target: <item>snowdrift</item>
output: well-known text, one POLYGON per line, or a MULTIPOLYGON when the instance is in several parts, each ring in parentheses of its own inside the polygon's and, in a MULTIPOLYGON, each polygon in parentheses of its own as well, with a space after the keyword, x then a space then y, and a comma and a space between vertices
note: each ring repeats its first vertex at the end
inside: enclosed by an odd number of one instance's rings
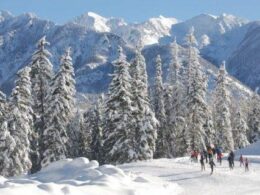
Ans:
POLYGON ((252 162, 256 163, 260 163, 260 141, 257 142, 252 144, 242 149, 235 151, 236 159, 238 160, 241 154, 245 157, 246 157, 252 162))
POLYGON ((0 177, 0 194, 3 195, 64 195, 122 195, 146 195, 144 194, 155 195, 159 194, 168 195, 174 195, 183 192, 177 184, 164 182, 158 178, 146 177, 135 175, 130 172, 126 173, 121 169, 111 165, 107 165, 99 166, 98 161, 90 161, 85 158, 78 158, 73 160, 69 159, 58 161, 51 164, 37 173, 32 175, 9 178, 0 177))

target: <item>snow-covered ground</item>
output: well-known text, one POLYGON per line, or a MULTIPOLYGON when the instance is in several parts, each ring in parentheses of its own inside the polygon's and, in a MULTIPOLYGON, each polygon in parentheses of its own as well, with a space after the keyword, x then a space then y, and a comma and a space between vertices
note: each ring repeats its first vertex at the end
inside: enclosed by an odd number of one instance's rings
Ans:
POLYGON ((206 171, 201 172, 199 163, 191 163, 189 157, 184 158, 170 159, 161 159, 122 165, 119 167, 122 169, 141 176, 150 175, 158 177, 165 181, 179 184, 184 189, 182 194, 187 195, 227 195, 260 195, 260 189, 260 142, 247 146, 249 147, 236 151, 236 160, 242 154, 249 159, 249 172, 245 172, 244 167, 240 167, 239 162, 235 161, 235 167, 232 171, 228 168, 228 164, 227 160, 223 160, 222 165, 219 165, 215 159, 216 167, 214 174, 210 176, 210 168, 208 164, 206 166, 206 171))
POLYGON ((260 194, 260 142, 258 142, 235 152, 237 158, 242 154, 249 159, 249 172, 245 172, 244 168, 239 166, 239 162, 236 160, 234 170, 229 170, 227 160, 223 160, 222 166, 216 163, 217 165, 213 175, 210 175, 210 169, 207 164, 206 171, 201 172, 199 163, 192 163, 188 157, 173 159, 160 159, 121 165, 117 167, 110 165, 99 166, 96 161, 90 161, 86 158, 68 159, 53 163, 38 173, 28 176, 23 176, 6 179, 0 176, 0 195, 87 195, 173 195, 177 194, 186 195, 199 195, 203 194, 208 195, 256 195, 260 194))
POLYGON ((153 195, 161 194, 170 195, 180 194, 182 189, 177 184, 165 182, 159 178, 148 176, 135 175, 131 173, 125 173, 119 168, 109 165, 99 166, 95 160, 90 162, 85 158, 78 158, 74 160, 68 159, 56 162, 51 164, 38 173, 30 176, 24 176, 6 179, 7 178, 0 177, 0 195, 142 195, 146 194, 153 195))

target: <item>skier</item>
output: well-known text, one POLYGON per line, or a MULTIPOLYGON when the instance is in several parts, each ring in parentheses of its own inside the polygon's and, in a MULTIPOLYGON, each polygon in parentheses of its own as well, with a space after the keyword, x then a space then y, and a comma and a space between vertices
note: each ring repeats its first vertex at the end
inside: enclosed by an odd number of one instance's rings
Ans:
POLYGON ((205 165, 204 160, 205 158, 203 152, 201 152, 200 161, 201 167, 201 171, 205 171, 205 165))
POLYGON ((229 155, 230 157, 232 168, 233 170, 234 166, 234 161, 235 155, 233 151, 231 151, 229 155))
POLYGON ((232 170, 233 169, 231 156, 229 155, 227 160, 228 160, 230 170, 232 170))
POLYGON ((204 158, 205 156, 206 163, 208 163, 208 154, 206 150, 204 150, 203 152, 204 158))
POLYGON ((245 158, 245 170, 246 172, 249 171, 249 163, 247 158, 245 158))
POLYGON ((221 166, 222 162, 222 153, 218 153, 217 155, 217 159, 221 166))
POLYGON ((214 159, 210 159, 209 163, 211 170, 210 176, 211 175, 213 174, 214 166, 216 166, 213 160, 214 159))
POLYGON ((217 155, 217 159, 221 166, 222 162, 222 156, 223 156, 220 148, 218 148, 216 149, 217 155))
POLYGON ((242 155, 241 155, 239 159, 240 163, 240 167, 243 166, 244 166, 244 159, 242 155))
POLYGON ((198 162, 198 157, 199 153, 195 150, 193 150, 191 154, 191 162, 198 162))
POLYGON ((196 161, 194 160, 195 156, 195 152, 194 149, 191 153, 191 162, 192 162, 196 161))
POLYGON ((216 153, 216 149, 213 147, 212 149, 213 155, 214 157, 216 153))
POLYGON ((197 163, 198 161, 199 152, 197 151, 195 151, 195 159, 197 163))
POLYGON ((210 146, 208 149, 208 154, 209 162, 213 157, 213 152, 210 146))

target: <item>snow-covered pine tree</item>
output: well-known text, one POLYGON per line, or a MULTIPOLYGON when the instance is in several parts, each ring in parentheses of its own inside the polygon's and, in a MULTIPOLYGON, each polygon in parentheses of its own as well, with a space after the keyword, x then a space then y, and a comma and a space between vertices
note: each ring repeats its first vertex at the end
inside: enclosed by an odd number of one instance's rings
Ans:
MULTIPOLYGON (((91 157, 90 152, 90 146, 91 138, 90 131, 91 130, 87 129, 85 117, 85 113, 79 113, 79 117, 78 122, 79 120, 78 126, 79 124, 78 130, 79 128, 78 141, 78 157, 85 157, 89 158, 91 157)), ((74 116, 77 117, 77 116, 78 115, 74 116)))
POLYGON ((188 55, 187 59, 183 60, 182 65, 180 71, 182 76, 180 79, 180 80, 182 83, 184 88, 184 92, 185 96, 189 93, 189 88, 191 84, 189 83, 191 77, 194 72, 192 70, 194 67, 190 65, 192 63, 192 59, 194 55, 193 53, 196 52, 197 55, 199 55, 199 51, 196 49, 198 45, 198 43, 195 36, 194 35, 195 28, 192 26, 189 33, 185 36, 185 45, 188 49, 187 48, 188 52, 187 55, 188 55))
POLYGON ((13 166, 13 162, 11 158, 11 155, 15 147, 15 141, 11 135, 8 129, 7 118, 7 108, 6 95, 0 91, 0 175, 6 177, 11 176, 10 173, 11 170, 13 166))
POLYGON ((91 159, 96 160, 101 163, 104 161, 103 156, 102 148, 103 146, 103 133, 104 119, 103 121, 104 115, 104 100, 103 93, 99 98, 96 105, 94 109, 94 120, 93 128, 91 131, 91 142, 90 146, 91 152, 91 159))
POLYGON ((119 54, 118 59, 114 63, 114 71, 112 80, 109 87, 109 92, 105 107, 105 125, 103 134, 104 142, 103 148, 105 157, 105 163, 112 163, 116 164, 121 163, 130 162, 135 158, 136 154, 135 147, 133 142, 135 141, 134 122, 133 114, 132 113, 134 109, 132 100, 133 98, 131 91, 131 78, 129 72, 129 64, 126 60, 126 58, 122 52, 122 48, 118 49, 119 54))
POLYGON ((131 69, 132 82, 131 80, 132 86, 131 85, 132 95, 132 99, 134 110, 132 113, 135 121, 133 124, 134 126, 134 132, 135 140, 133 140, 135 151, 134 155, 132 160, 144 160, 153 158, 155 150, 155 146, 157 134, 158 121, 156 120, 155 115, 151 108, 150 101, 148 95, 148 87, 146 66, 145 59, 141 53, 141 47, 138 46, 135 53, 135 57, 131 65, 131 69))
POLYGON ((176 37, 173 42, 172 44, 171 42, 170 48, 173 55, 173 59, 170 63, 169 65, 169 69, 168 73, 167 82, 171 85, 179 85, 180 83, 180 76, 179 74, 181 66, 178 55, 179 55, 179 48, 176 39, 176 37))
POLYGON ((195 46, 196 40, 194 34, 194 29, 191 30, 188 36, 188 49, 189 53, 188 60, 188 87, 186 100, 187 110, 186 122, 187 124, 187 136, 188 140, 187 141, 189 150, 200 150, 205 148, 205 131, 204 126, 206 122, 207 118, 208 110, 207 105, 205 100, 207 85, 206 78, 204 74, 200 63, 198 57, 198 51, 195 46))
POLYGON ((31 69, 31 73, 30 73, 32 85, 33 106, 34 116, 34 126, 35 136, 33 140, 32 146, 32 150, 34 151, 32 172, 36 172, 41 168, 40 164, 41 158, 40 156, 43 152, 43 144, 41 141, 45 123, 44 115, 48 106, 48 102, 46 99, 48 93, 51 80, 53 76, 53 66, 49 59, 51 55, 49 51, 45 49, 45 46, 50 44, 46 40, 45 36, 38 41, 37 45, 37 49, 33 55, 30 63, 31 69))
MULTIPOLYGON (((96 117, 95 114, 95 106, 91 106, 87 111, 83 116, 84 116, 83 121, 84 119, 84 128, 81 134, 80 143, 82 150, 82 154, 85 154, 82 156, 86 156, 90 159, 92 159, 92 153, 91 146, 90 146, 92 142, 92 132, 94 128, 95 124, 96 117)), ((101 163, 103 163, 102 161, 101 163)))
POLYGON ((211 106, 210 108, 209 108, 208 106, 208 110, 207 114, 208 113, 205 125, 204 124, 205 134, 205 140, 206 146, 210 146, 215 144, 216 142, 216 133, 214 128, 214 124, 212 110, 211 106))
POLYGON ((168 83, 165 88, 165 99, 166 121, 168 149, 168 157, 182 156, 186 153, 187 145, 185 135, 185 123, 184 112, 185 108, 183 100, 184 93, 184 89, 183 84, 180 79, 180 75, 179 73, 181 66, 179 62, 178 53, 178 46, 176 40, 170 45, 173 56, 173 60, 171 62, 169 66, 169 72, 167 80, 168 83))
POLYGON ((216 87, 214 94, 214 125, 216 133, 216 144, 224 150, 222 151, 226 151, 234 150, 234 141, 233 139, 230 115, 230 97, 229 93, 227 89, 227 78, 226 80, 227 73, 225 67, 225 63, 223 63, 220 68, 219 71, 217 78, 217 82, 216 87))
POLYGON ((88 149, 89 147, 89 142, 86 138, 85 133, 85 123, 83 113, 79 110, 77 110, 74 117, 72 118, 68 128, 68 134, 69 138, 68 143, 68 157, 70 158, 85 157, 90 158, 88 149))
POLYGON ((30 73, 31 69, 28 67, 23 68, 25 69, 20 70, 17 74, 18 78, 15 82, 15 87, 12 91, 10 98, 9 105, 9 120, 10 132, 14 139, 16 144, 11 156, 13 164, 12 163, 12 168, 10 171, 10 175, 18 175, 22 173, 26 173, 30 171, 32 164, 30 158, 30 139, 33 132, 32 128, 33 126, 32 106, 31 92, 31 88, 30 73))
POLYGON ((244 118, 243 114, 240 110, 236 113, 235 120, 235 128, 234 126, 233 131, 234 145, 235 149, 243 148, 249 145, 248 138, 247 140, 247 135, 248 127, 245 119, 244 118))
POLYGON ((67 148, 68 138, 68 126, 75 113, 75 88, 74 71, 72 61, 70 54, 70 49, 67 49, 64 55, 62 56, 61 61, 60 69, 52 80, 49 93, 47 97, 47 100, 49 104, 48 108, 46 108, 45 117, 45 125, 43 135, 42 133, 43 150, 41 162, 41 166, 44 167, 51 162, 59 160, 65 158, 68 154, 67 148))
POLYGON ((248 122, 249 130, 249 139, 250 143, 256 142, 256 141, 260 140, 260 102, 260 97, 258 94, 258 88, 257 88, 250 101, 249 106, 248 122))
POLYGON ((154 107, 155 115, 157 119, 159 122, 159 127, 157 133, 156 149, 155 154, 155 158, 159 158, 166 157, 168 152, 167 136, 166 125, 165 105, 164 102, 164 91, 162 75, 162 63, 160 55, 158 55, 156 59, 156 69, 155 84, 154 103, 154 107))

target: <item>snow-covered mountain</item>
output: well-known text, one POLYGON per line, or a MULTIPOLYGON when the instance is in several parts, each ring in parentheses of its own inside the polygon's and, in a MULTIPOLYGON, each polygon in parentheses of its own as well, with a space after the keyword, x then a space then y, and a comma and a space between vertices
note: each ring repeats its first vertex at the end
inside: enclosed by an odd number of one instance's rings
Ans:
POLYGON ((160 41, 162 44, 170 42, 176 37, 179 44, 185 45, 185 36, 191 27, 195 27, 195 35, 198 41, 198 47, 200 50, 202 56, 209 61, 217 66, 219 66, 223 61, 227 61, 227 68, 231 75, 232 75, 243 83, 249 86, 253 89, 260 86, 260 61, 259 57, 260 39, 259 35, 260 29, 260 22, 249 22, 248 20, 233 16, 234 15, 223 14, 219 16, 215 16, 207 14, 202 14, 189 20, 173 25, 171 31, 171 36, 167 37, 163 37, 160 41))
POLYGON ((245 36, 234 52, 229 58, 228 61, 228 65, 227 67, 229 72, 244 83, 253 88, 260 87, 260 22, 253 22, 247 25, 248 30, 245 36))
POLYGON ((11 16, 2 20, 0 24, 0 35, 1 39, 0 56, 0 82, 4 91, 10 91, 13 80, 17 70, 29 63, 32 54, 35 50, 37 41, 43 36, 46 35, 48 40, 52 45, 48 48, 53 55, 52 60, 55 70, 58 67, 61 54, 64 52, 65 48, 69 46, 73 48, 73 56, 77 78, 78 89, 85 92, 91 92, 104 91, 109 82, 104 75, 111 71, 111 66, 106 66, 107 63, 113 61, 118 45, 122 46, 127 52, 126 44, 121 38, 114 34, 110 33, 101 33, 89 30, 80 25, 70 23, 63 25, 56 25, 49 21, 42 20, 31 14, 25 14, 16 17, 11 16))
POLYGON ((89 30, 92 30, 98 32, 111 32, 111 28, 109 24, 109 19, 103 17, 95 13, 91 12, 87 12, 87 13, 80 16, 76 18, 73 22, 74 23, 81 25, 85 27, 89 30))
MULTIPOLYGON (((59 64, 60 57, 66 47, 72 47, 74 53, 72 53, 76 72, 77 88, 79 92, 95 94, 106 90, 111 78, 109 75, 113 70, 111 63, 115 58, 118 46, 121 46, 130 60, 133 54, 134 46, 140 42, 146 46, 143 51, 147 61, 148 75, 149 73, 150 79, 154 72, 154 59, 157 54, 161 53, 164 64, 164 75, 167 75, 167 67, 172 57, 172 54, 168 43, 160 44, 153 44, 166 37, 178 35, 178 40, 182 40, 190 27, 183 27, 185 22, 175 24, 178 20, 171 18, 166 18, 161 16, 158 18, 152 18, 145 22, 138 24, 127 24, 123 19, 111 18, 105 18, 90 12, 77 18, 74 20, 63 25, 58 25, 50 21, 42 20, 33 14, 23 14, 19 16, 14 16, 7 12, 0 12, 0 81, 1 87, 5 92, 9 92, 13 84, 14 77, 18 69, 28 64, 31 56, 35 49, 36 42, 45 35, 51 44, 48 48, 53 55, 52 61, 56 70, 59 64), (178 30, 179 34, 173 34, 178 30)), ((198 25, 203 22, 203 17, 207 18, 208 22, 225 21, 230 18, 233 23, 222 25, 225 30, 225 35, 231 32, 235 29, 243 28, 245 21, 225 15, 218 17, 207 15, 201 15, 187 23, 191 26, 194 22, 194 27, 202 30, 198 30, 196 36, 204 35, 207 32, 211 43, 200 50, 202 51, 210 46, 214 47, 214 37, 221 36, 223 31, 214 32, 214 28, 218 25, 212 24, 212 29, 208 30, 205 25, 204 29, 198 25)), ((216 68, 208 61, 201 58, 205 65, 205 71, 216 74, 216 68)), ((236 93, 247 94, 249 90, 233 78, 234 86, 240 86, 236 93)), ((212 88, 214 81, 208 86, 212 88)), ((202 52, 203 56, 208 59, 204 52, 202 52)), ((182 52, 185 53, 185 48, 182 52)))
POLYGON ((72 22, 84 26, 86 29, 91 30, 98 32, 110 32, 115 34, 123 38, 129 44, 133 46, 137 45, 140 42, 145 45, 149 45, 158 43, 158 40, 163 37, 170 34, 170 30, 172 25, 177 23, 179 21, 174 18, 167 18, 160 16, 157 18, 152 18, 142 23, 137 24, 127 23, 122 19, 118 18, 105 18, 92 12, 89 12, 77 18, 72 22))
POLYGON ((229 57, 244 37, 247 30, 245 26, 248 22, 247 20, 236 17, 232 15, 224 14, 219 16, 215 16, 207 14, 202 14, 190 19, 172 26, 171 33, 171 38, 176 37, 180 44, 185 44, 185 36, 191 27, 194 27, 195 31, 195 35, 197 39, 198 43, 198 47, 205 58, 218 65, 229 57))

